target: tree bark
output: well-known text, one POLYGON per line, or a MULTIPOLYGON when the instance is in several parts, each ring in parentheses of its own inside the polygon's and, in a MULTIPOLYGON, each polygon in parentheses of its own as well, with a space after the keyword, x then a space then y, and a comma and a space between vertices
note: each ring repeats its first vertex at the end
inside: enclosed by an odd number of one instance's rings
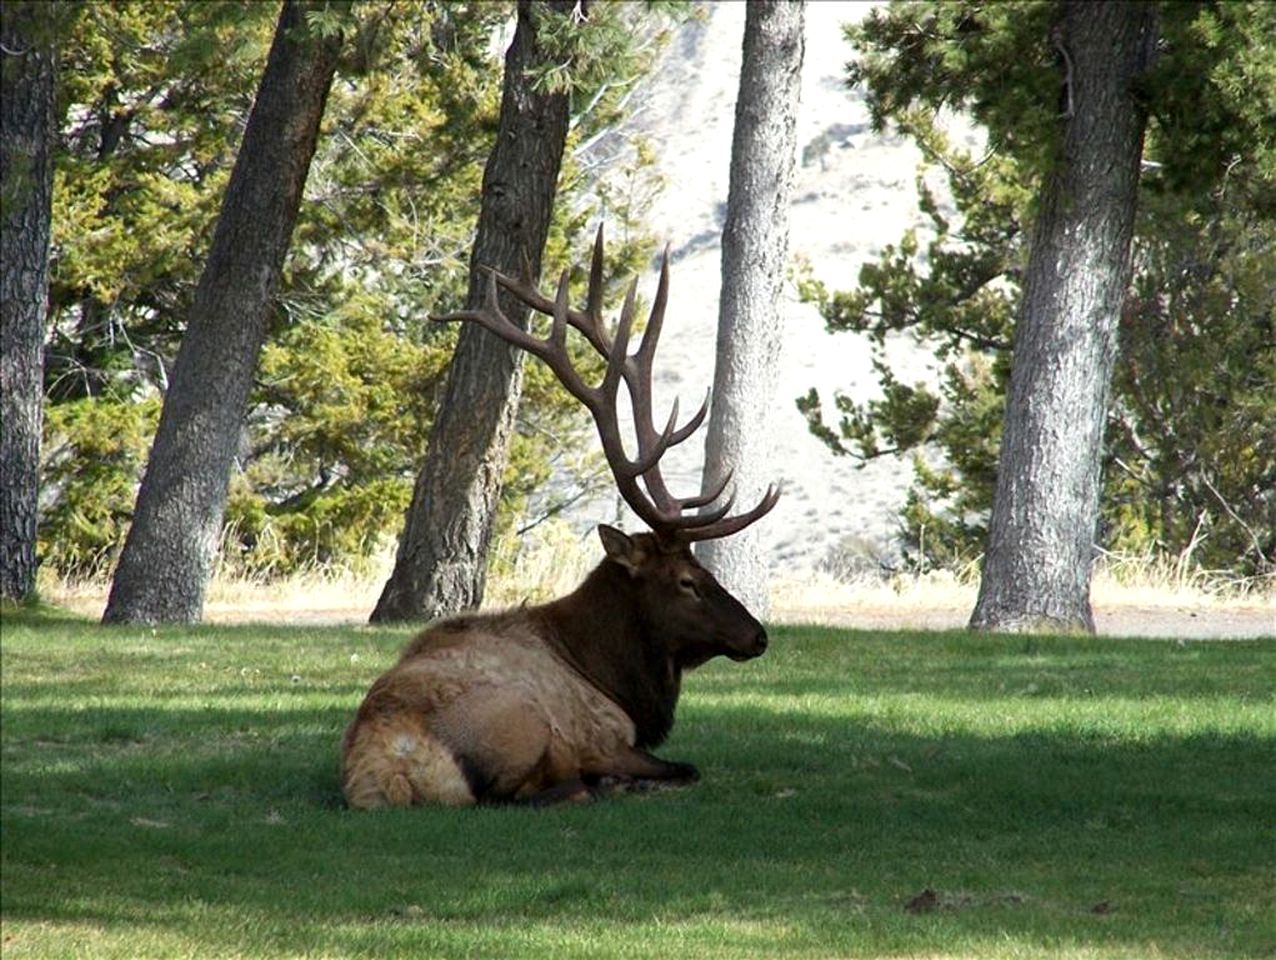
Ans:
MULTIPOLYGON (((759 499, 774 476, 772 426, 783 325, 779 303, 785 277, 789 235, 788 206, 796 153, 796 120, 804 46, 804 0, 770 0, 747 5, 741 75, 735 114, 727 215, 722 244, 722 279, 712 413, 706 438, 704 489, 714 488, 730 472, 741 504, 749 504, 759 499)), ((769 609, 769 570, 758 526, 752 526, 731 537, 699 543, 697 553, 723 584, 761 618, 769 609)))
MULTIPOLYGON (((428 442, 426 459, 416 482, 392 572, 371 615, 371 622, 425 620, 479 605, 483 596, 488 548, 521 387, 522 353, 475 325, 464 324, 449 370, 447 388, 428 442)), ((519 0, 516 31, 506 54, 498 135, 484 172, 479 219, 471 257, 467 309, 480 306, 489 283, 484 266, 519 276, 525 258, 538 278, 569 124, 569 93, 536 91, 533 85, 533 71, 548 64, 535 36, 539 17, 572 15, 572 0, 519 0)), ((500 294, 501 309, 525 329, 529 311, 507 294, 500 294)))
POLYGON ((282 265, 287 252, 341 46, 340 36, 318 36, 306 25, 306 13, 330 8, 328 3, 287 1, 283 6, 269 55, 222 206, 208 260, 195 295, 188 326, 179 350, 132 523, 116 572, 103 622, 196 622, 201 618, 205 590, 219 543, 231 468, 238 448, 249 392, 268 326, 282 265))
POLYGON ((0 599, 24 600, 35 591, 39 463, 43 389, 42 351, 48 291, 52 182, 51 146, 54 129, 54 5, 36 2, 19 2, 0 5, 0 99, 5 107, 0 133, 0 317, 0 599))
POLYGON ((969 626, 975 629, 1006 631, 1094 631, 1089 594, 1093 543, 1097 525, 1103 440, 1120 310, 1129 283, 1129 252, 1135 213, 1145 114, 1136 96, 1135 83, 1150 64, 1156 36, 1156 4, 1066 2, 1055 40, 1065 72, 1062 151, 1046 180, 1032 234, 1021 316, 1017 326, 1001 450, 981 589, 969 626))

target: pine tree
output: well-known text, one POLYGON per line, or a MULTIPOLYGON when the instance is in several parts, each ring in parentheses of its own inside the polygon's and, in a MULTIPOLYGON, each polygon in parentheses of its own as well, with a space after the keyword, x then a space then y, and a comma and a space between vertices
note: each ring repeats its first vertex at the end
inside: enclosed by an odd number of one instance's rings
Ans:
MULTIPOLYGON (((1139 99, 1150 113, 1133 242, 1133 282, 1123 303, 1106 438, 1098 547, 1142 558, 1161 555, 1242 576, 1261 574, 1276 560, 1276 433, 1267 426, 1276 415, 1276 288, 1267 280, 1276 269, 1276 72, 1276 7, 1263 3, 1160 5, 1161 38, 1156 65, 1139 83, 1139 99)), ((860 270, 858 289, 834 293, 810 278, 802 284, 834 329, 865 332, 878 350, 892 337, 910 336, 931 346, 946 367, 939 391, 897 380, 882 354, 876 360, 883 396, 862 406, 836 395, 838 422, 829 423, 814 392, 799 401, 816 435, 838 452, 859 459, 930 450, 915 460, 915 481, 901 516, 902 540, 910 564, 966 566, 982 554, 997 468, 1005 397, 1028 254, 1027 240, 1044 174, 1056 153, 1061 57, 1050 36, 1058 5, 963 3, 897 5, 874 13, 847 32, 858 52, 850 78, 865 84, 875 125, 895 124, 918 144, 928 165, 917 180, 926 229, 911 231, 860 270), (948 105, 966 108, 988 135, 971 153, 948 143, 936 114, 948 105), (941 173, 949 196, 936 188, 941 173)))
MULTIPOLYGON (((481 329, 466 325, 449 368, 447 388, 409 508, 394 567, 372 614, 373 622, 427 619, 476 605, 482 597, 495 506, 521 388, 521 355, 481 329)), ((476 308, 487 294, 486 266, 516 275, 527 264, 533 276, 539 275, 568 128, 570 99, 567 90, 536 91, 534 78, 551 63, 543 37, 549 19, 570 17, 575 5, 567 0, 518 4, 518 24, 506 55, 500 128, 484 174, 479 222, 471 256, 468 305, 476 308)), ((529 312, 510 302, 502 305, 512 319, 526 328, 529 312)))
MULTIPOLYGON (((641 74, 650 60, 654 20, 640 8, 624 4, 573 3, 566 0, 519 0, 517 29, 506 55, 500 125, 484 174, 479 221, 470 260, 468 306, 476 306, 486 294, 487 266, 517 276, 529 266, 534 279, 539 275, 547 239, 556 219, 579 228, 582 218, 558 198, 573 191, 558 182, 569 168, 562 155, 574 125, 590 119, 595 137, 602 133, 597 115, 616 118, 624 106, 617 96, 641 74)), ((483 596, 489 548, 496 520, 495 506, 510 465, 508 452, 523 385, 522 356, 480 329, 466 326, 461 334, 400 541, 394 567, 371 618, 375 621, 431 618, 480 604, 483 596)), ((547 388, 546 371, 535 366, 526 379, 547 388)), ((507 315, 526 324, 528 311, 508 302, 507 315)), ((634 263, 644 244, 631 243, 620 257, 634 263)), ((560 399, 567 393, 549 388, 560 399)))
POLYGON ((1146 114, 1135 92, 1150 65, 1156 38, 1157 10, 1154 5, 1067 3, 1054 38, 1064 61, 1062 150, 1048 173, 1033 226, 1021 316, 1016 327, 1013 368, 1008 393, 984 569, 971 627, 992 630, 1095 630, 1089 592, 1093 542, 1097 531, 1103 443, 1120 312, 1126 291, 1146 114))
POLYGON ((212 246, 174 369, 133 521, 112 584, 104 622, 195 622, 202 616, 203 597, 220 538, 231 468, 238 447, 249 393, 313 153, 341 45, 341 5, 287 1, 281 13, 275 37, 222 208, 212 246), (335 24, 320 23, 319 17, 336 14, 335 24))
MULTIPOLYGON (((457 330, 428 323, 428 313, 453 307, 465 293, 483 169, 497 129, 502 74, 490 38, 513 20, 513 3, 457 4, 436 0, 405 6, 390 0, 355 4, 319 140, 250 397, 220 536, 219 573, 263 578, 316 568, 360 566, 379 554, 401 525, 440 401, 457 330)), ((78 5, 75 25, 62 39, 58 100, 67 106, 55 160, 54 243, 40 547, 45 563, 63 577, 101 578, 115 565, 131 518, 136 492, 239 142, 268 53, 278 8, 265 4, 182 2, 78 5)), ((589 60, 577 59, 582 82, 559 187, 566 201, 556 207, 546 245, 548 259, 561 263, 604 211, 622 240, 609 247, 609 270, 645 264, 652 244, 636 220, 652 187, 652 162, 633 133, 618 128, 638 75, 659 45, 664 22, 628 5, 591 7, 589 60)), ((502 537, 528 508, 549 513, 601 476, 578 451, 589 436, 588 420, 548 373, 530 368, 497 506, 496 529, 502 537), (567 454, 570 484, 544 494, 551 463, 567 454)))

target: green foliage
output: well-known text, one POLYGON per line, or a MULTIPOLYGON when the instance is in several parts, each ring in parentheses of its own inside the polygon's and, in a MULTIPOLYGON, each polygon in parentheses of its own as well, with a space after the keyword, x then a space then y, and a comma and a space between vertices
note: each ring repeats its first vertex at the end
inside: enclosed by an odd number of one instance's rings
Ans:
MULTIPOLYGON (((861 268, 857 289, 832 293, 818 278, 803 277, 801 293, 818 304, 831 331, 853 331, 871 338, 882 397, 862 405, 835 394, 838 423, 829 426, 815 391, 797 401, 816 436, 836 451, 861 459, 914 451, 914 482, 901 516, 905 552, 916 565, 964 563, 980 553, 993 492, 1004 398, 1033 204, 1056 145, 1059 81, 1049 34, 1055 5, 1043 3, 990 4, 969 2, 893 4, 846 31, 859 56, 849 67, 850 81, 865 84, 874 125, 893 124, 918 144, 925 164, 918 178, 919 207, 928 220, 924 244, 913 230, 861 268), (939 391, 898 383, 883 354, 890 335, 910 335, 945 363, 939 391), (978 158, 950 145, 937 118, 943 108, 963 108, 987 130, 987 154, 978 158), (943 176, 949 201, 940 203, 933 176, 943 176)), ((1265 572, 1276 560, 1276 296, 1276 32, 1276 5, 1165 4, 1160 59, 1143 92, 1151 118, 1134 251, 1135 274, 1121 323, 1122 355, 1114 378, 1100 544, 1111 550, 1140 554, 1164 551, 1242 575, 1265 572)))
POLYGON ((1136 248, 1136 277, 1121 320, 1122 357, 1114 374, 1115 410, 1110 418, 1106 524, 1110 541, 1135 549, 1145 543, 1168 544, 1175 552, 1196 553, 1205 566, 1261 573, 1276 559, 1276 314, 1276 222, 1226 194, 1234 188, 1242 198, 1248 190, 1239 184, 1224 184, 1187 209, 1174 197, 1149 196, 1141 214, 1143 225, 1136 248))
POLYGON ((512 808, 348 812, 340 802, 336 748, 364 690, 394 659, 407 634, 385 629, 247 627, 111 628, 6 608, 2 625, 4 951, 7 958, 380 957, 658 958, 999 957, 1098 960, 1139 957, 1191 960, 1262 957, 1276 940, 1271 752, 1276 724, 1269 671, 1276 644, 1034 638, 776 627, 771 651, 747 665, 716 661, 687 676, 674 734, 661 754, 698 764, 704 779, 693 787, 535 811, 512 808), (931 913, 905 909, 926 889, 935 891, 931 913))
POLYGON ((50 406, 45 415, 45 438, 42 449, 41 525, 38 552, 43 561, 68 579, 90 579, 113 564, 130 522, 136 494, 136 481, 146 457, 159 418, 160 404, 157 397, 138 403, 117 400, 84 398, 50 406))
POLYGON ((908 117, 915 112, 924 117, 946 108, 965 109, 988 131, 994 148, 1042 168, 1057 146, 1059 86, 1055 65, 1056 53, 1047 39, 1058 7, 1050 0, 1019 0, 1009 3, 988 3, 978 0, 951 2, 892 3, 886 11, 871 11, 860 24, 846 28, 847 37, 861 55, 848 65, 848 84, 865 84, 870 117, 878 130, 893 122, 910 134, 908 117))
POLYGON ((589 104, 589 112, 596 109, 599 100, 609 100, 614 107, 616 95, 632 89, 636 79, 646 72, 664 39, 664 26, 675 18, 691 16, 693 12, 689 4, 640 0, 578 3, 565 13, 554 12, 546 5, 533 5, 537 43, 549 65, 534 77, 534 88, 544 92, 570 91, 578 105, 589 104))
POLYGON ((242 474, 236 477, 228 507, 222 563, 233 570, 266 576, 329 563, 358 561, 369 556, 401 519, 410 496, 412 471, 421 459, 447 357, 443 349, 429 349, 387 332, 357 296, 322 318, 301 320, 286 329, 264 349, 259 371, 259 402, 253 414, 249 432, 257 442, 242 474))
POLYGON ((1276 11, 1271 4, 1251 1, 1235 3, 1162 3, 1161 16, 1162 51, 1147 85, 1147 106, 1151 117, 1147 154, 1162 165, 1150 188, 1187 198, 1194 194, 1206 202, 1223 181, 1230 181, 1231 202, 1238 207, 1247 202, 1260 221, 1276 218, 1276 54, 1272 53, 1276 34, 1276 11))
POLYGON ((172 357, 211 235, 212 226, 270 40, 275 9, 265 4, 128 2, 115 4, 87 3, 62 43, 59 82, 64 118, 56 159, 50 311, 53 323, 48 362, 53 401, 106 394, 138 385, 127 373, 143 358, 172 357))
MULTIPOLYGON (((228 510, 222 560, 245 574, 273 576, 310 563, 357 563, 390 538, 401 521, 439 397, 456 330, 427 323, 427 314, 453 307, 465 293, 483 169, 496 130, 501 92, 501 62, 492 42, 513 14, 513 4, 370 1, 311 12, 308 28, 343 32, 349 39, 332 91, 281 287, 272 340, 264 352, 228 510)), ((133 400, 158 405, 206 255, 221 198, 273 34, 277 5, 170 0, 163 2, 88 3, 63 38, 60 101, 65 108, 56 166, 50 341, 47 366, 50 445, 58 445, 59 405, 94 408, 102 421, 124 416, 133 400)), ((651 156, 614 131, 634 82, 659 47, 664 22, 635 5, 604 4, 571 37, 597 51, 590 70, 573 79, 579 102, 547 257, 547 275, 585 250, 594 221, 605 215, 614 234, 634 223, 652 189, 651 156)), ((500 517, 506 527, 544 482, 561 447, 586 437, 576 404, 532 365, 500 517)), ((110 458, 110 483, 68 484, 44 478, 58 503, 42 517, 46 560, 61 571, 63 554, 53 544, 77 542, 71 518, 111 516, 95 561, 76 560, 77 574, 105 573, 127 523, 126 490, 136 490, 148 437, 139 456, 110 458)), ((635 231, 609 247, 609 269, 628 269, 649 251, 647 237, 635 231)))

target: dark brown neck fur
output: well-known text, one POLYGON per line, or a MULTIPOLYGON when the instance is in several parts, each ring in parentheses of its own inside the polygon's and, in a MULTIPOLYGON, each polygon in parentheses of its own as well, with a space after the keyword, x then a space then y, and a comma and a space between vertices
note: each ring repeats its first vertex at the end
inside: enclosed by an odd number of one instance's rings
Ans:
POLYGON ((628 572, 615 563, 604 560, 572 594, 528 612, 536 615, 547 628, 543 634, 554 648, 583 677, 623 709, 636 726, 636 746, 647 748, 661 744, 671 729, 680 688, 681 671, 662 637, 656 636, 642 620, 634 583, 628 572))

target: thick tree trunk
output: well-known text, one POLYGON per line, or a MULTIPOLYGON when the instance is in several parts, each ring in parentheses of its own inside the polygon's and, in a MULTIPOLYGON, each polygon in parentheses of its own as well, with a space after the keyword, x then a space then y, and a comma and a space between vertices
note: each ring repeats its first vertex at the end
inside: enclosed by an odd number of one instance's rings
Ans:
POLYGON ((48 286, 52 182, 51 148, 54 125, 54 6, 36 1, 0 5, 0 98, 4 109, 0 135, 0 417, 0 598, 23 600, 35 590, 39 459, 43 391, 42 358, 48 286))
MULTIPOLYGON (((739 95, 736 103, 727 215, 722 244, 722 281, 712 413, 706 438, 705 490, 716 486, 729 471, 742 504, 756 503, 775 476, 771 427, 783 326, 779 303, 784 281, 788 247, 788 206, 796 152, 796 119, 804 48, 802 0, 770 0, 747 5, 739 95)), ((769 603, 768 565, 757 525, 731 537, 698 544, 697 553, 723 584, 759 617, 765 617, 769 603)))
POLYGON ((1094 630, 1089 594, 1093 543, 1098 515, 1103 438, 1120 308, 1126 293, 1145 116, 1135 94, 1136 81, 1149 65, 1156 37, 1156 4, 1065 2, 1057 43, 1065 70, 1063 150, 1045 184, 1031 242, 1021 317, 1017 326, 1002 445, 981 588, 970 626, 978 630, 1094 630))
POLYGON ((340 37, 320 37, 309 32, 304 18, 309 10, 329 8, 329 4, 288 1, 283 7, 270 53, 221 210, 207 264, 204 268, 175 365, 133 520, 113 582, 104 622, 194 622, 200 620, 206 585, 218 547, 230 473, 238 447, 250 389, 274 302, 280 271, 288 249, 341 44, 340 37))
MULTIPOLYGON (((445 395, 429 439, 426 460, 416 482, 393 571, 371 616, 372 622, 426 620, 480 604, 483 595, 488 548, 521 387, 521 353, 476 325, 464 324, 450 368, 445 395)), ((538 278, 569 122, 569 95, 565 92, 536 92, 532 72, 546 64, 535 35, 539 17, 572 15, 573 1, 534 2, 519 0, 517 29, 506 55, 498 135, 484 173, 479 221, 471 259, 467 309, 481 305, 488 281, 484 266, 519 276, 525 257, 538 278)), ((529 311, 507 294, 500 295, 504 313, 525 328, 529 311)))

